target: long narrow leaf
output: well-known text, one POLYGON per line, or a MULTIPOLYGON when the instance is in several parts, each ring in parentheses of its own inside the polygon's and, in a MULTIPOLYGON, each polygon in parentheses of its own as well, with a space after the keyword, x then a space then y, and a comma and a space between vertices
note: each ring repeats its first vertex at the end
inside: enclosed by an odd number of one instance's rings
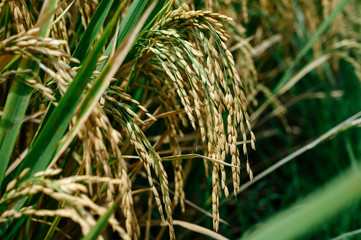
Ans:
MULTIPOLYGON (((361 116, 361 112, 359 112, 354 115, 339 124, 323 134, 321 136, 309 143, 295 151, 291 154, 282 159, 276 163, 255 176, 252 180, 247 182, 241 186, 238 192, 239 193, 243 191, 249 187, 262 179, 268 175, 297 157, 310 150, 339 133, 351 127, 354 127, 355 125, 354 121, 358 120, 361 116)), ((222 201, 221 205, 225 203, 227 201, 222 201)))
POLYGON ((123 62, 128 52, 141 29, 141 28, 149 16, 155 5, 157 1, 154 1, 151 6, 147 9, 140 19, 137 24, 129 35, 122 43, 112 58, 107 64, 99 76, 95 81, 91 89, 87 94, 80 107, 77 120, 73 127, 70 131, 62 141, 60 145, 56 156, 52 161, 56 161, 57 159, 69 145, 76 135, 81 126, 87 119, 89 115, 90 115, 101 96, 109 85, 110 81, 117 71, 120 66, 123 62))
POLYGON ((344 8, 348 4, 353 0, 342 0, 338 5, 330 14, 325 21, 322 22, 322 23, 315 33, 308 41, 302 49, 286 72, 280 80, 275 87, 273 91, 273 95, 268 98, 256 111, 252 114, 254 119, 258 118, 261 113, 272 103, 277 95, 277 93, 291 78, 294 71, 299 63, 310 50, 315 43, 321 36, 329 27, 333 21, 344 8))
POLYGON ((108 225, 108 221, 111 216, 114 212, 117 206, 120 201, 120 197, 118 197, 113 205, 108 209, 104 215, 103 214, 94 226, 93 226, 87 235, 82 238, 82 240, 94 240, 98 238, 98 237, 106 227, 108 225))
POLYGON ((282 240, 295 239, 305 235, 325 222, 347 207, 361 198, 361 167, 360 165, 355 169, 351 169, 341 176, 327 184, 324 189, 320 190, 286 210, 278 214, 265 223, 248 235, 244 236, 243 240, 256 240, 273 239, 282 240))
MULTIPOLYGON (((9 163, 12 152, 14 148, 25 114, 31 95, 32 91, 31 87, 28 86, 22 81, 23 75, 18 75, 10 90, 9 95, 5 104, 4 112, 0 124, 0 190, 3 182, 5 173, 9 163)), ((47 15, 46 20, 42 22, 39 35, 43 37, 46 37, 48 33, 48 29, 50 25, 51 18, 48 14, 56 8, 57 0, 51 0, 44 3, 41 15, 47 15)), ((20 65, 20 70, 25 69, 35 69, 37 68, 35 63, 29 59, 24 59, 20 65)), ((35 76, 37 71, 33 71, 35 76)))
MULTIPOLYGON (((12 153, 14 149, 15 145, 22 123, 24 117, 28 106, 32 91, 31 87, 22 82, 22 76, 18 75, 13 83, 7 98, 6 104, 4 109, 4 113, 1 119, 0 128, 0 187, 1 187, 7 167, 8 167, 12 153)), ((19 69, 28 69, 32 61, 29 59, 24 59, 21 64, 19 69)))
POLYGON ((290 78, 293 72, 297 65, 308 52, 312 47, 315 43, 329 27, 332 23, 333 21, 344 8, 349 3, 354 0, 342 0, 329 15, 326 20, 322 22, 322 23, 315 33, 308 41, 305 45, 287 70, 287 71, 282 78, 278 83, 273 92, 277 92, 290 78))
MULTIPOLYGON (((113 37, 113 38, 108 45, 104 53, 105 56, 109 56, 111 52, 114 41, 116 38, 116 46, 117 48, 138 21, 141 16, 141 14, 144 10, 150 1, 148 0, 136 0, 134 1, 133 1, 126 13, 119 26, 119 28, 118 35, 113 37)), ((105 67, 106 61, 103 61, 97 68, 99 71, 105 67)))
POLYGON ((109 12, 114 1, 115 0, 110 0, 106 1, 101 1, 90 22, 87 27, 78 44, 72 56, 77 59, 81 62, 83 61, 93 43, 103 24, 109 12))
POLYGON ((81 99, 95 67, 98 59, 101 54, 103 46, 111 33, 115 25, 120 14, 120 10, 117 10, 101 36, 85 59, 83 64, 75 76, 73 81, 64 95, 59 102, 59 103, 55 110, 51 113, 42 130, 29 150, 27 155, 17 170, 16 176, 25 168, 31 167, 30 173, 32 174, 38 171, 44 170, 49 164, 55 153, 58 143, 63 136, 74 113, 81 99))
MULTIPOLYGON (((1 191, 4 180, 5 173, 9 163, 11 155, 15 145, 28 105, 33 90, 21 80, 24 76, 18 74, 10 90, 9 95, 6 101, 3 115, 0 124, 0 191, 1 191)), ((57 4, 57 0, 49 0, 44 2, 42 10, 37 23, 40 30, 39 36, 46 37, 49 31, 48 30, 53 14, 57 4)), ((37 75, 38 69, 37 64, 29 59, 24 59, 20 65, 20 69, 34 69, 33 75, 37 75)), ((0 238, 2 238, 4 234, 10 226, 11 222, 12 221, 2 224, 0 228, 0 238)), ((16 203, 19 209, 25 200, 23 199, 16 203)), ((20 220, 17 225, 12 229, 15 229, 22 224, 20 220)))

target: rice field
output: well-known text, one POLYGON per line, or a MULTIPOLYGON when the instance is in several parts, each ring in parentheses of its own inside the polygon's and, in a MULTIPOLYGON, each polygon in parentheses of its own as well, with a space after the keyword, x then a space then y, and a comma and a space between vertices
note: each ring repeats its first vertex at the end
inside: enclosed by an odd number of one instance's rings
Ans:
POLYGON ((361 185, 361 130, 361 6, 357 0, 282 0, 278 1, 224 0, 0 0, 0 239, 249 239, 360 239, 361 185))

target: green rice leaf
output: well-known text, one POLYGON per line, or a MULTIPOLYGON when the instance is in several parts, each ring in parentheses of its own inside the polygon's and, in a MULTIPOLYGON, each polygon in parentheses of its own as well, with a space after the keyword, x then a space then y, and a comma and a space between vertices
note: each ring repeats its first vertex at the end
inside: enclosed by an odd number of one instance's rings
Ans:
POLYGON ((98 102, 100 98, 108 86, 112 78, 115 74, 118 69, 123 62, 127 54, 134 42, 143 25, 149 16, 155 5, 157 1, 154 1, 152 5, 148 8, 139 20, 137 24, 129 35, 122 43, 117 50, 114 55, 107 64, 99 76, 94 82, 92 87, 86 95, 79 108, 79 112, 77 114, 77 120, 73 127, 65 137, 60 144, 59 149, 56 156, 52 161, 56 161, 57 159, 69 145, 82 125, 87 119, 93 110, 95 106, 98 102))
POLYGON ((274 92, 277 92, 290 78, 293 72, 298 64, 306 54, 310 51, 312 47, 318 39, 322 36, 332 23, 338 15, 344 8, 349 3, 354 0, 342 0, 333 10, 327 18, 326 21, 325 19, 315 33, 308 41, 297 56, 282 78, 275 87, 274 92))
POLYGON ((341 211, 357 201, 361 198, 361 167, 360 165, 355 169, 351 169, 339 177, 328 183, 323 189, 319 190, 310 196, 302 200, 288 209, 276 215, 249 234, 247 234, 241 239, 246 240, 253 240, 276 239, 280 240, 295 239, 303 236, 323 224, 331 218, 336 216, 341 211))
POLYGON ((98 237, 106 227, 108 225, 108 221, 111 216, 114 212, 116 208, 120 201, 120 197, 118 197, 112 206, 108 209, 104 215, 100 217, 100 218, 97 222, 91 229, 87 235, 82 238, 82 240, 93 240, 98 238, 98 237))
MULTIPOLYGON (((146 7, 151 1, 152 0, 136 0, 134 1, 133 1, 124 17, 121 22, 119 26, 119 28, 118 35, 113 37, 111 41, 109 43, 104 53, 105 56, 110 56, 111 51, 114 43, 114 39, 116 39, 116 46, 117 48, 127 35, 133 28, 138 21, 146 7)), ((97 68, 99 71, 104 68, 105 65, 107 61, 103 61, 97 68)))
POLYGON ((72 56, 82 62, 87 55, 87 54, 93 43, 97 35, 100 31, 103 24, 104 23, 114 1, 115 0, 110 0, 106 1, 101 1, 90 22, 87 27, 78 44, 72 56))
POLYGON ((63 136, 74 113, 81 99, 95 67, 98 59, 102 53, 102 49, 110 35, 115 25, 120 14, 120 9, 118 9, 105 29, 99 40, 97 41, 92 49, 85 59, 83 64, 77 73, 68 89, 64 95, 60 100, 58 105, 49 117, 29 151, 20 166, 18 167, 16 175, 20 174, 20 172, 26 168, 31 167, 30 175, 45 169, 49 164, 55 153, 58 143, 63 136))
MULTIPOLYGON (((32 92, 32 88, 23 83, 22 80, 25 76, 18 74, 10 90, 10 92, 6 102, 3 114, 1 118, 0 127, 0 190, 1 188, 5 173, 10 161, 11 155, 15 146, 16 140, 18 136, 32 92)), ((24 59, 21 63, 19 69, 34 69, 34 76, 37 76, 37 66, 35 62, 30 59, 24 59)), ((56 8, 57 0, 47 1, 48 5, 44 4, 42 13, 47 14, 51 12, 56 8)), ((47 36, 48 30, 50 24, 51 18, 49 18, 45 21, 43 21, 40 30, 40 36, 45 37, 47 36)))

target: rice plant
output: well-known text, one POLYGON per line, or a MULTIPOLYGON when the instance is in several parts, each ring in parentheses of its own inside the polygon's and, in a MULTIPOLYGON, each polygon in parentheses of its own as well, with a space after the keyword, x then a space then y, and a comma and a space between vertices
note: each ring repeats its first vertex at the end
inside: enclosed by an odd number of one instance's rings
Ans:
POLYGON ((0 5, 0 147, 0 239, 181 239, 195 237, 222 239, 292 239, 298 237, 333 237, 360 228, 361 223, 355 215, 359 210, 360 186, 359 139, 360 105, 357 101, 360 91, 360 8, 355 0, 332 1, 270 1, 110 0, 61 1, 1 0, 0 5), (335 229, 329 220, 341 212, 342 220, 351 223, 335 229), (327 187, 284 210, 328 181, 327 187), (342 177, 330 180, 349 166, 353 169, 344 172, 342 177), (289 163, 297 157, 305 159, 303 164, 289 163), (354 203, 354 211, 347 212, 347 205, 354 203))

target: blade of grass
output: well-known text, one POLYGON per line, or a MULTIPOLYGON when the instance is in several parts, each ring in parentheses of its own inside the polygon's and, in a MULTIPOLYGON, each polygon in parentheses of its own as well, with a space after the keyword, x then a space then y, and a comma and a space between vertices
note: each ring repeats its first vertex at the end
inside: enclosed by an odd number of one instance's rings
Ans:
POLYGON ((93 16, 90 21, 75 50, 72 56, 82 62, 87 55, 89 50, 107 17, 112 5, 114 2, 114 0, 109 0, 107 1, 101 1, 93 16))
POLYGON ((98 238, 98 237, 106 227, 108 225, 108 221, 111 216, 114 212, 121 199, 119 194, 119 196, 116 199, 113 205, 108 209, 104 215, 102 215, 95 225, 94 225, 88 233, 88 234, 83 237, 82 240, 93 240, 98 238))
POLYGON ((117 42, 116 47, 118 48, 122 43, 125 38, 135 26, 143 13, 147 6, 151 1, 147 0, 135 0, 131 5, 129 8, 127 13, 124 18, 120 24, 119 29, 119 33, 117 37, 117 42))
MULTIPOLYGON (((31 174, 46 168, 50 162, 55 152, 57 144, 63 135, 80 99, 85 88, 96 65, 96 64, 106 40, 111 32, 117 21, 117 19, 120 14, 122 9, 118 9, 116 13, 104 31, 102 36, 97 42, 90 53, 84 61, 84 63, 78 72, 68 90, 60 101, 58 106, 50 115, 49 119, 44 125, 44 127, 30 149, 28 154, 18 168, 15 174, 18 175, 24 168, 31 167, 31 174), (52 140, 49 142, 49 138, 52 140)), ((20 208, 24 201, 25 200, 20 200, 15 208, 20 208)), ((7 178, 9 179, 13 179, 14 173, 7 178)))
POLYGON ((107 64, 99 76, 94 82, 92 87, 89 91, 79 107, 78 118, 73 127, 68 133, 62 140, 60 144, 56 155, 53 160, 54 163, 69 145, 76 135, 82 125, 87 119, 91 113, 98 102, 100 98, 108 86, 110 81, 117 71, 120 66, 123 62, 127 54, 134 42, 143 25, 148 18, 155 5, 158 1, 153 1, 152 5, 148 8, 139 20, 137 24, 132 31, 129 36, 125 39, 116 52, 112 58, 107 64))
POLYGON ((22 226, 23 226, 29 217, 30 216, 23 216, 19 219, 18 220, 16 225, 12 227, 11 231, 5 236, 4 236, 4 232, 3 232, 1 227, 0 229, 0 237, 1 237, 5 237, 0 239, 8 240, 12 240, 16 239, 16 235, 17 237, 19 233, 19 231, 21 231, 22 226))
MULTIPOLYGON (((118 35, 113 37, 109 44, 108 45, 104 53, 105 56, 110 56, 114 41, 115 39, 116 41, 116 47, 117 49, 119 45, 124 39, 141 16, 141 14, 144 10, 150 1, 149 0, 143 1, 145 0, 137 0, 133 1, 128 10, 126 14, 122 20, 119 26, 119 28, 118 35)), ((104 60, 97 68, 98 72, 99 71, 104 68, 104 67, 108 60, 104 60)))
MULTIPOLYGON (((284 158, 254 177, 253 180, 246 183, 241 186, 238 192, 239 193, 243 191, 255 183, 271 173, 290 161, 309 150, 313 149, 315 147, 326 140, 339 133, 348 129, 348 128, 356 126, 360 122, 361 112, 359 112, 354 115, 339 124, 322 135, 310 143, 301 148, 284 158)), ((222 205, 228 200, 224 200, 221 204, 222 205)))
POLYGON ((8 27, 9 22, 9 18, 10 8, 8 4, 6 4, 5 15, 5 19, 4 23, 5 29, 3 32, 3 37, 4 35, 3 39, 5 39, 7 35, 9 26, 8 27))
POLYGON ((297 84, 302 78, 311 72, 316 68, 330 59, 332 55, 330 54, 325 54, 315 59, 302 68, 300 71, 293 76, 275 93, 267 98, 266 102, 270 102, 268 103, 263 105, 259 108, 253 113, 251 115, 251 119, 252 121, 256 121, 261 114, 266 108, 267 106, 273 102, 283 94, 290 90, 293 86, 297 84))
MULTIPOLYGON (((21 81, 27 76, 25 76, 18 74, 15 79, 9 92, 0 125, 0 136, 2 136, 0 140, 0 154, 1 158, 0 165, 0 187, 2 182, 5 172, 8 166, 13 149, 14 149, 16 140, 22 124, 23 118, 27 109, 28 103, 30 99, 32 89, 21 81)), ((20 71, 29 68, 32 61, 29 59, 24 59, 21 63, 19 69, 20 71)))
POLYGON ((23 169, 30 167, 30 175, 38 171, 44 170, 49 164, 55 153, 58 143, 63 136, 74 113, 81 99, 95 67, 98 59, 102 53, 102 49, 113 29, 121 12, 119 8, 106 27, 103 33, 90 52, 85 59, 83 64, 77 73, 65 94, 60 100, 58 105, 51 114, 45 123, 37 138, 29 150, 28 154, 18 168, 16 175, 20 174, 23 169))
POLYGON ((335 240, 350 239, 348 238, 353 237, 357 235, 361 234, 361 229, 357 229, 359 230, 355 230, 350 232, 344 233, 340 235, 337 237, 330 239, 331 240, 335 240))
POLYGON ((325 54, 315 59, 303 68, 296 74, 291 78, 281 87, 279 89, 277 92, 274 96, 279 96, 285 93, 286 92, 299 81, 305 76, 313 70, 330 59, 332 55, 328 54, 325 54))
POLYGON ((314 44, 329 27, 332 23, 333 21, 344 8, 349 3, 354 0, 342 0, 333 10, 329 15, 322 23, 315 33, 309 40, 306 44, 302 49, 290 66, 282 78, 275 87, 274 92, 276 92, 288 81, 291 76, 297 65, 302 59, 311 49, 314 44))
POLYGON ((42 6, 37 25, 41 24, 41 26, 39 36, 45 37, 49 35, 52 19, 54 15, 53 15, 57 5, 58 1, 56 0, 46 0, 42 6))
POLYGON ((357 170, 351 169, 339 177, 327 184, 323 189, 319 190, 310 196, 300 201, 286 210, 276 215, 250 233, 245 235, 242 239, 247 240, 253 240, 276 239, 280 240, 293 239, 303 236, 336 215, 351 204, 357 202, 361 197, 361 167, 359 163, 357 170))
POLYGON ((61 219, 61 217, 60 216, 56 216, 44 239, 47 240, 53 239, 52 238, 52 237, 61 219))
MULTIPOLYGON (((322 23, 315 33, 301 50, 286 72, 281 79, 277 84, 273 91, 273 95, 275 95, 291 78, 294 71, 299 63, 303 58, 311 49, 314 44, 329 27, 333 21, 337 16, 344 8, 348 4, 353 0, 342 0, 333 10, 329 15, 322 23)), ((254 118, 258 117, 272 102, 274 100, 275 96, 272 96, 266 100, 253 114, 255 116, 254 118)))
MULTIPOLYGON (((13 151, 17 137, 19 133, 32 92, 32 88, 26 85, 21 79, 24 75, 18 74, 15 79, 19 81, 14 81, 5 104, 5 108, 0 123, 0 137, 1 135, 0 144, 0 191, 3 187, 4 175, 9 163, 12 151, 13 151)), ((46 37, 48 32, 47 28, 49 28, 52 17, 57 4, 57 0, 49 0, 44 2, 36 27, 40 28, 39 36, 46 37)), ((31 61, 31 59, 25 58, 20 64, 20 69, 34 69, 34 75, 37 75, 38 67, 35 61, 31 61)), ((12 221, 9 221, 1 225, 0 230, 0 238, 3 236, 9 227, 12 221)), ((25 197, 17 203, 16 208, 20 208, 25 201, 25 197)), ((13 228, 14 230, 22 224, 21 219, 13 228)), ((18 56, 15 56, 11 62, 16 61, 18 56)))
MULTIPOLYGON (((83 52, 88 52, 94 42, 96 36, 101 29, 111 6, 110 2, 114 2, 114 0, 110 1, 102 1, 102 2, 97 9, 81 38, 79 43, 76 47, 72 56, 74 58, 79 60, 79 65, 83 64, 85 56, 89 55, 83 52)), ((49 104, 47 111, 41 122, 39 129, 40 130, 45 123, 49 118, 49 117, 54 110, 54 104, 49 104)), ((38 133, 37 131, 34 138, 33 137, 33 142, 36 140, 38 133)), ((74 62, 70 62, 70 66, 74 66, 77 64, 74 62)), ((101 69, 96 68, 100 71, 101 69)))
MULTIPOLYGON (((0 124, 0 137, 1 135, 0 144, 0 189, 1 189, 5 173, 10 161, 11 155, 15 145, 27 108, 32 92, 32 88, 26 85, 21 79, 27 76, 18 73, 10 90, 8 97, 6 101, 4 110, 0 124)), ((37 75, 37 64, 28 58, 22 61, 19 68, 20 70, 29 69, 34 69, 34 76, 37 75)), ((49 0, 43 4, 42 14, 47 14, 56 8, 57 0, 49 0)), ((51 18, 46 19, 42 24, 39 35, 46 38, 47 29, 49 26, 51 18)))

